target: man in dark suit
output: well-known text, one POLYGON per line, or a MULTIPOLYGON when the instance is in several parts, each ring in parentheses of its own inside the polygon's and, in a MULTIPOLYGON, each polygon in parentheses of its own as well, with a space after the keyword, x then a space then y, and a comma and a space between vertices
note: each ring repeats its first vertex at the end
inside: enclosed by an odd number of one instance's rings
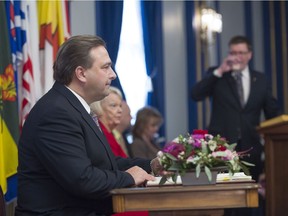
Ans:
POLYGON ((263 171, 263 162, 261 158, 263 147, 256 129, 260 122, 262 110, 267 120, 280 114, 279 108, 275 99, 272 95, 270 87, 264 74, 249 68, 248 64, 252 57, 252 47, 250 41, 245 36, 234 36, 229 43, 229 56, 225 58, 220 66, 209 69, 206 76, 192 88, 192 99, 196 101, 202 100, 206 97, 211 97, 212 101, 212 112, 209 126, 208 127, 209 133, 216 135, 219 134, 225 137, 231 143, 238 143, 236 150, 243 151, 251 149, 248 153, 250 156, 244 159, 256 165, 250 168, 252 177, 257 181, 259 176, 263 171), (238 89, 237 78, 240 78, 240 84, 238 89))
POLYGON ((18 193, 18 204, 16 210, 16 216, 25 215, 81 216, 110 215, 112 211, 112 203, 109 191, 113 189, 143 184, 146 180, 154 180, 153 176, 146 172, 151 172, 150 161, 154 172, 158 172, 156 168, 159 163, 157 159, 149 160, 139 159, 125 159, 114 156, 104 136, 91 117, 89 104, 102 99, 108 95, 111 82, 116 76, 111 67, 111 62, 103 40, 96 36, 74 36, 64 43, 60 49, 53 67, 55 83, 49 92, 40 99, 31 111, 24 125, 19 142, 18 193))

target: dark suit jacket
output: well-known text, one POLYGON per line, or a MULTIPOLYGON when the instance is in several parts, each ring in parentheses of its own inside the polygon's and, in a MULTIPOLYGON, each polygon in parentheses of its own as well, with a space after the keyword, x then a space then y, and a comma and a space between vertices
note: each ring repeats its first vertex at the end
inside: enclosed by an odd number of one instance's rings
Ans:
POLYGON ((129 187, 135 183, 131 175, 120 170, 125 170, 137 164, 150 173, 150 160, 138 159, 131 159, 115 158, 103 134, 101 133, 88 113, 80 102, 71 91, 64 86, 56 82, 53 87, 46 95, 41 98, 31 111, 27 119, 23 128, 19 143, 18 192, 18 203, 16 215, 65 215, 74 216, 104 214, 110 214, 112 210, 110 190, 116 188, 129 187))
POLYGON ((250 169, 254 178, 258 178, 259 172, 262 172, 261 153, 263 148, 260 142, 260 138, 255 128, 259 125, 261 117, 261 113, 263 110, 267 120, 280 114, 280 112, 276 101, 273 97, 269 86, 264 74, 256 71, 250 70, 250 81, 251 79, 250 94, 248 100, 244 108, 241 107, 240 101, 237 92, 235 79, 232 77, 231 73, 225 73, 221 79, 212 74, 215 68, 210 68, 206 76, 192 88, 192 98, 196 101, 202 100, 206 97, 211 97, 212 101, 212 110, 210 123, 208 127, 208 132, 215 135, 219 134, 227 138, 230 143, 240 142, 240 145, 237 146, 237 150, 247 150, 252 147, 254 148, 249 152, 251 156, 248 160, 256 164, 256 169, 250 169))

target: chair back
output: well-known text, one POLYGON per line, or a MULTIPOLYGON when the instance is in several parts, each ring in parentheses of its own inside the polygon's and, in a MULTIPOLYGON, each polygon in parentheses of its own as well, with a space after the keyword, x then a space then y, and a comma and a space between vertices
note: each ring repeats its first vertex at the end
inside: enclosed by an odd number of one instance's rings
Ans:
POLYGON ((5 204, 5 200, 1 185, 0 186, 0 216, 5 216, 6 215, 5 204))

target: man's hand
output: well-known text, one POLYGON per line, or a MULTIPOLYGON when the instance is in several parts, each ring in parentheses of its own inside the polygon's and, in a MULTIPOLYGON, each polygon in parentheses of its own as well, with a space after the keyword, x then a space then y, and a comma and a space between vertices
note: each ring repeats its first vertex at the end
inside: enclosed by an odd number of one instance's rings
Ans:
POLYGON ((150 164, 152 172, 154 175, 155 176, 169 176, 173 174, 174 173, 165 171, 163 167, 160 162, 158 157, 157 157, 153 159, 150 164))
POLYGON ((137 166, 133 166, 135 167, 132 167, 125 171, 126 172, 130 174, 133 178, 135 182, 135 186, 136 184, 137 186, 145 184, 148 181, 154 181, 155 179, 155 177, 149 174, 144 170, 141 168, 137 166))
POLYGON ((232 70, 237 70, 237 69, 239 66, 239 60, 236 56, 228 55, 223 61, 219 68, 217 69, 219 74, 220 75, 222 76, 223 74, 232 70))

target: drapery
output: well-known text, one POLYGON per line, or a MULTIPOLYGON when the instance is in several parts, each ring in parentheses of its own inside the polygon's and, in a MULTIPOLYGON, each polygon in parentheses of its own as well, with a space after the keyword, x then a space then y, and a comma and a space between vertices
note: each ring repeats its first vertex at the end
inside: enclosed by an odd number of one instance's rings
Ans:
MULTIPOLYGON (((187 68, 188 72, 187 77, 188 92, 190 93, 190 91, 192 87, 196 82, 196 74, 197 66, 196 62, 197 62, 196 58, 197 58, 195 50, 196 44, 196 35, 195 31, 192 27, 191 22, 192 21, 194 16, 195 6, 193 2, 189 1, 185 3, 185 16, 186 22, 187 42, 187 68)), ((189 121, 189 131, 191 131, 196 128, 198 128, 198 116, 197 103, 189 99, 188 103, 189 117, 188 115, 189 121)), ((189 93, 189 97, 190 99, 190 95, 189 93)))
MULTIPOLYGON (((162 17, 162 1, 141 1, 141 11, 142 19, 143 33, 145 56, 146 66, 147 70, 147 74, 150 78, 152 83, 153 88, 152 92, 148 92, 148 99, 147 104, 152 106, 158 109, 163 116, 165 116, 165 110, 164 87, 164 83, 163 60, 163 47, 162 40, 163 42, 162 17)), ((165 136, 165 130, 162 126, 159 131, 160 136, 165 136)))
MULTIPOLYGON (((97 35, 101 37, 106 43, 108 52, 113 63, 112 67, 115 72, 115 64, 117 59, 121 30, 122 23, 123 5, 123 0, 117 1, 96 1, 96 31, 97 35)), ((125 96, 119 79, 117 75, 117 78, 112 81, 112 85, 120 89, 123 95, 124 100, 125 96)))
POLYGON ((288 29, 288 2, 284 1, 264 1, 262 6, 263 10, 263 27, 264 51, 264 72, 267 76, 272 85, 272 91, 273 95, 277 98, 279 104, 285 114, 288 114, 288 69, 287 65, 288 49, 288 37, 286 33, 288 29))

